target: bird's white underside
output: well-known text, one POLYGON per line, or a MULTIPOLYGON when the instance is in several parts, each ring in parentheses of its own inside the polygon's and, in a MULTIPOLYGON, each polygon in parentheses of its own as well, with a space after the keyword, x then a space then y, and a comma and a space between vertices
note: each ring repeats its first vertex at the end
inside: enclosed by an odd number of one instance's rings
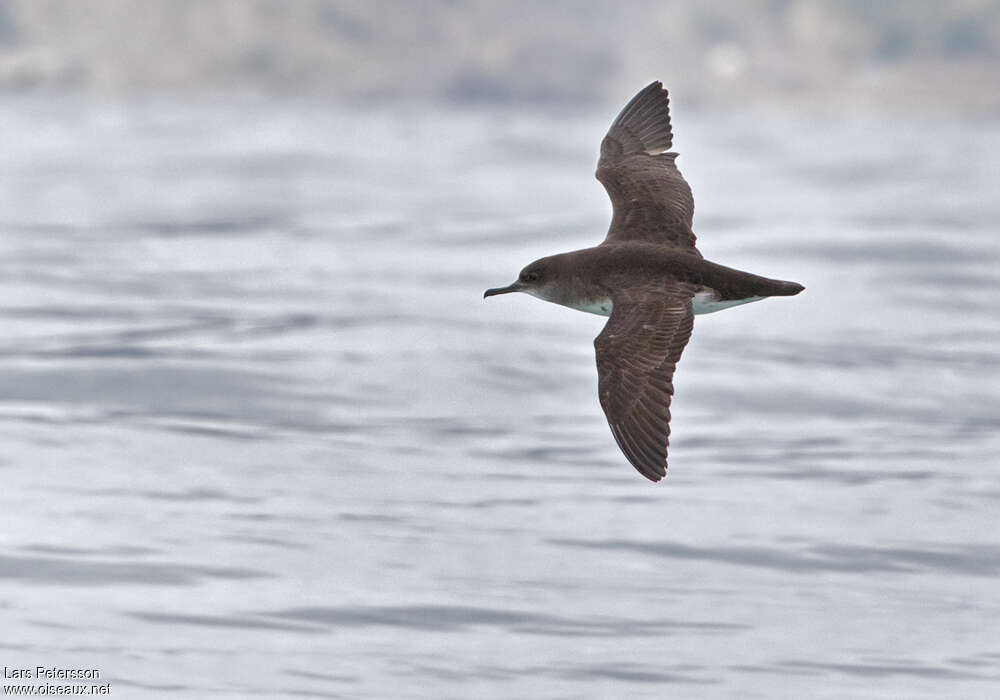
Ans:
POLYGON ((721 301, 716 300, 712 292, 700 292, 694 295, 692 302, 693 306, 693 311, 695 315, 711 313, 728 308, 757 301, 766 298, 762 296, 754 296, 742 299, 721 301))
MULTIPOLYGON (((695 294, 692 300, 693 311, 695 315, 711 313, 735 306, 753 302, 766 298, 761 296, 756 296, 743 299, 718 301, 713 292, 700 292, 695 294)), ((577 310, 604 316, 609 316, 613 307, 612 299, 603 299, 584 304, 566 305, 577 310)))

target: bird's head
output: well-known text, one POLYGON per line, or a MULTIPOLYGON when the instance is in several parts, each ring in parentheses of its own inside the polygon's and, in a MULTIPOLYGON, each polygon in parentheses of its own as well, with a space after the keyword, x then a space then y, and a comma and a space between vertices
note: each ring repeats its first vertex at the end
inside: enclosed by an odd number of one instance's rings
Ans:
POLYGON ((550 300, 552 296, 551 292, 552 286, 558 275, 558 268, 552 257, 537 260, 522 269, 516 281, 506 287, 494 288, 485 291, 484 298, 496 295, 514 292, 524 292, 543 299, 550 300))

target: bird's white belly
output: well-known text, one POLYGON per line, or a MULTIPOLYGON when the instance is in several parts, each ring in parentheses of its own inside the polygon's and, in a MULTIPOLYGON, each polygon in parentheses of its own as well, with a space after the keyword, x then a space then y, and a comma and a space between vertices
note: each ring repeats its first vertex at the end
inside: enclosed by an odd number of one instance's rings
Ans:
POLYGON ((603 316, 609 316, 613 308, 613 304, 610 298, 607 299, 597 300, 584 304, 579 304, 567 305, 571 308, 578 310, 603 316))
MULTIPOLYGON (((695 294, 692 300, 693 313, 697 315, 711 313, 731 307, 753 302, 766 297, 756 296, 743 299, 721 301, 716 299, 713 292, 700 292, 695 294)), ((570 308, 603 316, 609 316, 613 308, 612 299, 598 299, 587 303, 567 304, 570 308)))
POLYGON ((720 301, 716 299, 714 292, 699 292, 694 295, 692 301, 693 313, 697 315, 710 313, 725 309, 730 307, 753 302, 765 298, 761 296, 757 296, 741 299, 720 301))

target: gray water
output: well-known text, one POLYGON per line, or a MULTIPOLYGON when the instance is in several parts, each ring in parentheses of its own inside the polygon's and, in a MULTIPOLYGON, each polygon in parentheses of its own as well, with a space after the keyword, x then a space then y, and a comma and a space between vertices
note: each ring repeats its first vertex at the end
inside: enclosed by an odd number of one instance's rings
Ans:
POLYGON ((458 108, 343 109, 322 102, 95 102, 7 98, 0 102, 0 281, 2 294, 0 612, 2 665, 96 668, 117 697, 511 698, 987 697, 1000 695, 1000 362, 1000 197, 1000 123, 697 114, 675 104, 675 148, 696 196, 699 244, 707 259, 806 285, 806 292, 700 317, 676 375, 670 472, 659 486, 640 478, 616 448, 597 401, 592 342, 604 320, 518 295, 482 300, 484 288, 506 284, 534 257, 594 244, 604 236, 610 208, 593 174, 597 145, 612 114, 458 108))

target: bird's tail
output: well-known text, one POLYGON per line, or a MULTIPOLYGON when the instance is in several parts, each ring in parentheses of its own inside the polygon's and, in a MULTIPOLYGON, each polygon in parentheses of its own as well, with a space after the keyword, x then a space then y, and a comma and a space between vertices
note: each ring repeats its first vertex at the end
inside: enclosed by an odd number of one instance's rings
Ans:
POLYGON ((796 282, 777 280, 769 280, 771 287, 767 296, 794 296, 804 290, 804 286, 796 282))

